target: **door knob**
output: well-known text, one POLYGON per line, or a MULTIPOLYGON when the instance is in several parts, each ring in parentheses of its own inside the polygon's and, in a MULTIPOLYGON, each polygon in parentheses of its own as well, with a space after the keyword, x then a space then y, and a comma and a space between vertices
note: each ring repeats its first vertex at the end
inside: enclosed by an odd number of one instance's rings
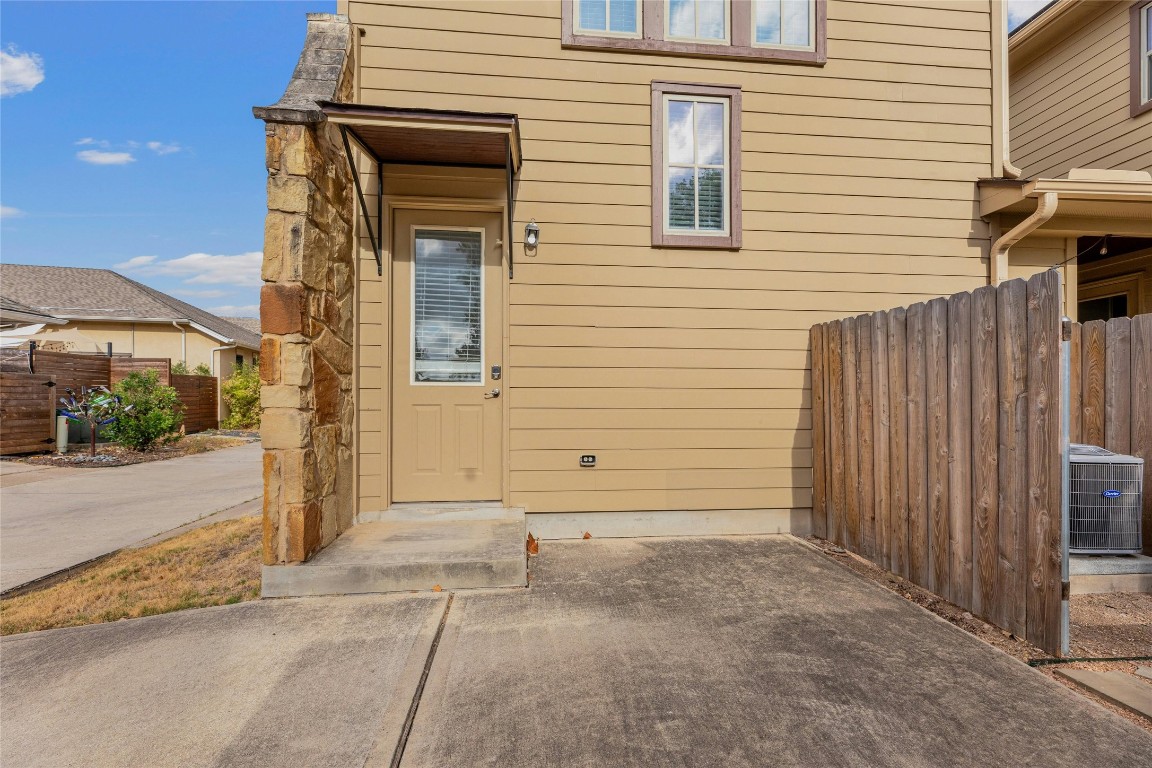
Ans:
POLYGON ((490 391, 484 394, 484 398, 487 399, 498 398, 502 392, 499 388, 495 388, 490 391))

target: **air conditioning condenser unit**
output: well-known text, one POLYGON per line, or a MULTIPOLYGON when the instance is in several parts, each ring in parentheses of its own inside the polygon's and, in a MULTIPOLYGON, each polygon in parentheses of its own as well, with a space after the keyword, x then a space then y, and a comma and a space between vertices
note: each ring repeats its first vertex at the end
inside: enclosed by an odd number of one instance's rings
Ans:
POLYGON ((1143 459, 1114 453, 1098 446, 1071 444, 1070 449, 1070 529, 1069 552, 1073 554, 1140 554, 1142 545, 1141 532, 1143 459))

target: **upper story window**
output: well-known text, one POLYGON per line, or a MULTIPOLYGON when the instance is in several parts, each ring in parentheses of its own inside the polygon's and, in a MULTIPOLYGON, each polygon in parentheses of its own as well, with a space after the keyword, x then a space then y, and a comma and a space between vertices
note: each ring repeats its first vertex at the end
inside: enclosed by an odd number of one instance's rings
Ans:
POLYGON ((576 0, 576 8, 574 32, 579 35, 603 35, 639 38, 641 6, 641 0, 576 0))
POLYGON ((652 83, 653 163, 653 246, 733 249, 740 247, 741 212, 739 175, 740 171, 740 89, 729 86, 710 86, 657 81, 652 83))
POLYGON ((802 49, 811 49, 814 45, 814 27, 816 16, 816 0, 752 0, 753 24, 752 46, 780 47, 802 49))
POLYGON ((699 41, 709 43, 726 43, 729 39, 729 13, 731 4, 725 0, 667 0, 665 15, 665 40, 699 41))
POLYGON ((1131 104, 1131 116, 1135 117, 1152 109, 1152 1, 1133 4, 1131 11, 1131 70, 1130 74, 1131 104))
POLYGON ((730 58, 746 60, 822 65, 826 60, 826 0, 562 0, 562 45, 566 48, 602 50, 624 50, 645 54, 730 58))

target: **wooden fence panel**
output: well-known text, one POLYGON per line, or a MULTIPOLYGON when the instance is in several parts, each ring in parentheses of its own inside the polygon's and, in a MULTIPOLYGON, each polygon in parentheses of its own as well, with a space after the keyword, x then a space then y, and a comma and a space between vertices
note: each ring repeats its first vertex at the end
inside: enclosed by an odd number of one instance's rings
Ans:
MULTIPOLYGON (((1060 652, 1061 590, 1060 573, 1061 429, 1059 274, 1050 270, 1027 283, 1019 280, 909 307, 827 323, 812 334, 815 359, 813 388, 824 386, 823 414, 813 419, 827 439, 816 438, 814 463, 824 465, 828 538, 1055 654, 1060 652)), ((1152 349, 1152 328, 1141 323, 1133 335, 1131 368, 1152 368, 1152 361, 1136 363, 1137 350, 1152 349)), ((1105 369, 1081 363, 1083 400, 1088 408, 1088 379, 1105 369)), ((1150 397, 1148 390, 1129 389, 1133 404, 1150 397)), ((1081 346, 1087 359, 1091 334, 1085 328, 1081 346)), ((1107 370, 1123 368, 1117 360, 1107 370)), ((1152 428, 1143 424, 1131 434, 1152 428)))
POLYGON ((1083 404, 1082 389, 1082 325, 1073 322, 1070 355, 1069 397, 1070 405, 1070 416, 1069 435, 1071 443, 1082 443, 1083 404))
POLYGON ((1027 608, 1025 595, 1027 524, 1027 494, 1025 480, 1027 469, 1026 426, 1028 422, 1027 367, 1027 290, 1024 281, 1015 280, 1004 284, 998 290, 997 313, 999 413, 997 462, 998 466, 999 539, 997 577, 1001 598, 990 614, 996 623, 1019 637, 1025 637, 1027 608))
MULTIPOLYGON (((827 450, 825 428, 825 401, 826 379, 824 364, 824 326, 818 325, 812 327, 810 334, 811 352, 812 426, 814 454, 822 454, 827 450)), ((825 462, 813 462, 813 509, 812 522, 814 535, 821 538, 827 538, 828 533, 827 518, 827 475, 825 462)))
POLYGON ((46 351, 36 349, 32 356, 34 373, 50 376, 56 383, 56 387, 61 397, 65 396, 65 390, 70 388, 78 394, 82 387, 111 386, 110 371, 111 358, 101 355, 93 355, 46 351))
POLYGON ((54 380, 49 375, 13 372, 0 372, 0 455, 8 455, 44 451, 50 449, 54 441, 55 425, 55 387, 49 385, 54 380))
POLYGON ((973 292, 971 355, 972 385, 972 404, 971 408, 972 430, 972 564, 973 571, 972 594, 973 614, 990 615, 997 600, 996 585, 999 533, 998 499, 999 479, 997 462, 999 407, 998 399, 996 322, 997 318, 996 290, 994 286, 985 286, 973 292))
POLYGON ((210 376, 184 375, 171 375, 171 384, 176 390, 185 408, 184 419, 184 429, 188 434, 218 427, 217 380, 210 376))
POLYGON ((909 508, 908 495, 908 397, 906 327, 906 311, 902 308, 895 308, 888 313, 888 342, 887 370, 890 404, 889 449, 890 469, 891 571, 907 578, 909 572, 908 535, 909 508))
POLYGON ((110 380, 113 385, 124 379, 129 373, 151 369, 158 371, 160 384, 171 385, 171 360, 167 358, 157 358, 115 357, 111 359, 110 372, 110 380))
POLYGON ((907 363, 907 424, 908 506, 909 521, 908 526, 909 579, 923 586, 929 582, 928 527, 929 515, 927 473, 928 458, 927 447, 927 384, 925 343, 927 336, 925 322, 926 304, 918 303, 908 307, 906 315, 907 363))
POLYGON ((1060 339, 1059 308, 1060 281, 1055 271, 1034 275, 1028 282, 1028 307, 1034 310, 1028 313, 1028 387, 1030 411, 1028 422, 1028 525, 1027 638, 1045 650, 1060 649, 1061 548, 1061 444, 1060 339))
POLYGON ((1071 423, 1081 420, 1080 442, 1101 446, 1113 452, 1139 456, 1145 459, 1144 473, 1143 545, 1145 554, 1152 555, 1152 313, 1130 318, 1125 317, 1073 326, 1073 339, 1079 331, 1080 343, 1078 353, 1073 353, 1073 369, 1078 363, 1083 373, 1080 411, 1073 410, 1071 423))

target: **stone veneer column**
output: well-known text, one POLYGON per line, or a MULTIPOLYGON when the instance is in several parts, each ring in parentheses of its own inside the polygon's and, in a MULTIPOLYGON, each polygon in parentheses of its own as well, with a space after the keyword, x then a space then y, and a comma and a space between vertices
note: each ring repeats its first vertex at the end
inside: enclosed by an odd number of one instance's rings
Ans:
POLYGON ((264 494, 263 521, 263 561, 268 565, 304 562, 352 525, 354 512, 353 479, 353 440, 354 218, 352 180, 338 129, 326 122, 315 101, 351 101, 352 86, 351 32, 346 16, 309 13, 305 47, 286 94, 275 106, 253 109, 266 122, 267 212, 262 273, 261 310, 262 341, 260 359, 264 494))

